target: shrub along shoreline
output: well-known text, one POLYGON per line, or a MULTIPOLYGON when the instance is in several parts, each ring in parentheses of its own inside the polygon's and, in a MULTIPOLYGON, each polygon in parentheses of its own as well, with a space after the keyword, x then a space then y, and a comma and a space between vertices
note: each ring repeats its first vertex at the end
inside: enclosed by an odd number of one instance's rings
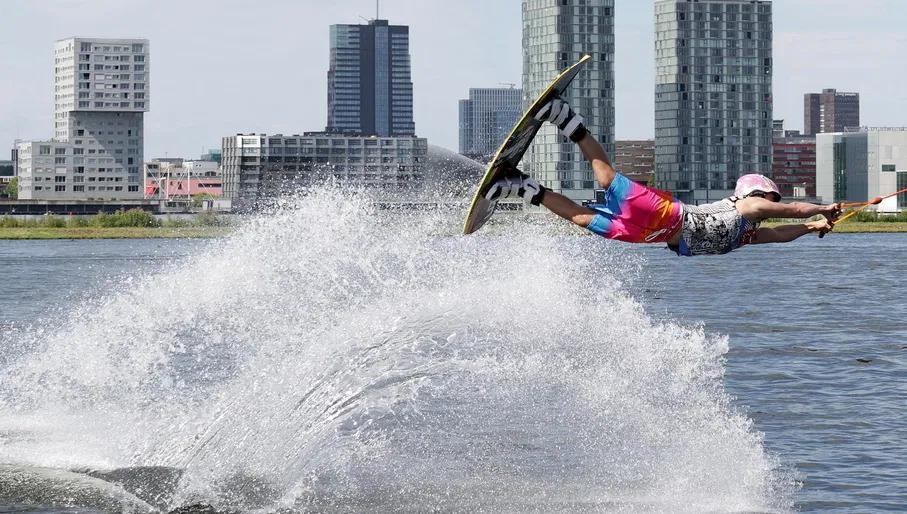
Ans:
MULTIPOLYGON (((192 238, 209 238, 226 236, 232 230, 227 220, 211 212, 200 213, 191 219, 159 219, 140 208, 112 213, 103 213, 92 216, 67 216, 49 215, 39 218, 19 219, 8 216, 0 216, 0 240, 52 239, 192 238)), ((835 227, 835 233, 907 233, 907 212, 896 215, 879 215, 873 212, 863 212, 835 227)), ((776 226, 789 223, 798 223, 804 220, 768 220, 763 226, 776 226)))
MULTIPOLYGON (((835 226, 834 233, 898 233, 907 232, 907 211, 896 213, 898 214, 880 214, 874 211, 862 211, 847 220, 835 226)), ((801 223, 805 220, 793 220, 771 219, 765 222, 764 226, 772 227, 787 224, 801 223)), ((819 219, 818 216, 810 219, 819 219)))
POLYGON ((48 215, 40 218, 20 219, 7 216, 0 217, 0 239, 78 239, 101 238, 175 238, 218 237, 226 234, 230 231, 227 221, 211 212, 200 213, 190 220, 180 219, 169 219, 161 220, 140 208, 112 213, 102 213, 92 216, 68 216, 48 215))

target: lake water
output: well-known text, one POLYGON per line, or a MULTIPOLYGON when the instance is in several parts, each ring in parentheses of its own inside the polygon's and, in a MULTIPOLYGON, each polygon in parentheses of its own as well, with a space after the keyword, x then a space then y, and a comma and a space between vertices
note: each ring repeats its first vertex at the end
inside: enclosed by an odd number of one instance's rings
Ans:
POLYGON ((153 511, 200 503, 225 509, 310 511, 711 512, 896 512, 907 506, 907 307, 899 280, 907 271, 907 235, 837 235, 740 250, 723 257, 681 259, 665 250, 560 234, 536 220, 506 219, 474 238, 455 236, 459 213, 392 218, 327 193, 255 221, 224 241, 1 241, 0 342, 0 512, 62 512, 112 510, 153 511))

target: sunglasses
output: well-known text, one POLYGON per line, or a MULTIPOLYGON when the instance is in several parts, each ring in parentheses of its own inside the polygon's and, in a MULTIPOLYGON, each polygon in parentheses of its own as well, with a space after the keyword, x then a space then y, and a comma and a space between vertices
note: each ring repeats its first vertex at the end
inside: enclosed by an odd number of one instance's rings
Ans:
POLYGON ((780 197, 777 193, 771 192, 767 193, 759 191, 751 193, 746 196, 753 197, 753 196, 763 198, 767 198, 774 202, 778 202, 782 199, 780 197))

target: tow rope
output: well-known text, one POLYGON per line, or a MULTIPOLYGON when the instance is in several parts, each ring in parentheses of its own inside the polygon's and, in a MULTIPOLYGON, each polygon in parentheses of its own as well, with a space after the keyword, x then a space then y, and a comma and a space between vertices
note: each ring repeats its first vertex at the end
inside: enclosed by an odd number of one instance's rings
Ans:
POLYGON ((903 193, 907 193, 907 188, 906 188, 884 196, 877 197, 867 202, 840 202, 841 209, 856 208, 844 216, 833 221, 835 224, 839 223, 863 211, 869 207, 880 203, 886 199, 903 193))

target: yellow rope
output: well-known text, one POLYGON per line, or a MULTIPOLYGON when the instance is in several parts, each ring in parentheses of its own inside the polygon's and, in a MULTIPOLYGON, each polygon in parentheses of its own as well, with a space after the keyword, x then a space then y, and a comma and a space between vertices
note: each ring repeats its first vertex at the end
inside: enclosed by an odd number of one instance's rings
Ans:
POLYGON ((844 216, 833 221, 833 223, 839 223, 863 211, 872 205, 877 205, 886 199, 903 193, 907 193, 907 188, 906 188, 881 197, 877 197, 870 201, 866 202, 844 202, 840 203, 841 208, 861 207, 850 212, 844 216))

